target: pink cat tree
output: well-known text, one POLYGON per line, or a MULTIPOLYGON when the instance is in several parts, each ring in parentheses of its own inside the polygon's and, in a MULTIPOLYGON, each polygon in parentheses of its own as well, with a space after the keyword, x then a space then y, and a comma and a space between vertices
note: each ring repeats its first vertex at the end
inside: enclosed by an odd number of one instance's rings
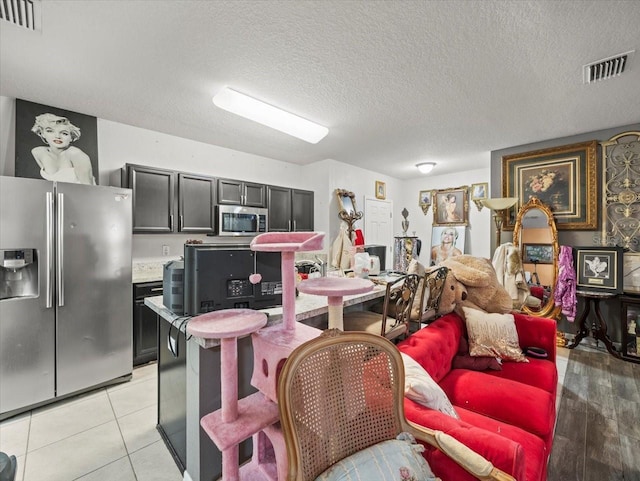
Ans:
MULTIPOLYGON (((187 328, 189 333, 202 338, 221 340, 221 409, 204 416, 200 425, 222 452, 222 481, 285 481, 287 471, 287 459, 283 436, 278 425, 277 390, 278 375, 291 351, 301 344, 318 336, 321 330, 295 322, 295 252, 322 250, 324 233, 266 233, 255 237, 250 248, 255 251, 281 252, 283 322, 266 328, 267 319, 265 314, 247 309, 231 309, 204 314, 191 320, 187 328), (251 384, 260 391, 238 401, 237 350, 237 338, 251 333, 254 353, 254 367, 251 384), (238 444, 251 436, 253 440, 253 456, 250 462, 239 468, 238 444)), ((362 279, 320 278, 301 282, 299 288, 302 292, 329 296, 329 327, 342 327, 342 296, 367 292, 373 288, 373 283, 362 279)), ((253 284, 261 281, 258 273, 249 277, 253 284)))

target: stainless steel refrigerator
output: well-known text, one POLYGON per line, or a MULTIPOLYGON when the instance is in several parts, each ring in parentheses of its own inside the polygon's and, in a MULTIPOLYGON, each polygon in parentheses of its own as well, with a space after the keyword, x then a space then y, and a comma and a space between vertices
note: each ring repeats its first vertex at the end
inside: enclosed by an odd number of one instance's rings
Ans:
POLYGON ((132 369, 132 307, 131 284, 132 198, 130 189, 74 184, 2 176, 0 180, 0 420, 27 409, 92 387, 129 379, 132 369))

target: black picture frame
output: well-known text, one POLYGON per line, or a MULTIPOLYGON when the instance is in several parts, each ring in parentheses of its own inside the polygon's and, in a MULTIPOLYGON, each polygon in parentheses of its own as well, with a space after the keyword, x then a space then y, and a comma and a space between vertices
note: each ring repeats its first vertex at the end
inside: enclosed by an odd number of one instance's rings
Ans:
POLYGON ((554 249, 552 244, 540 244, 532 243, 526 244, 523 244, 523 263, 553 264, 554 249))
POLYGON ((605 292, 613 294, 623 294, 623 255, 624 249, 621 247, 597 247, 587 246, 585 247, 574 247, 574 262, 577 276, 576 285, 578 290, 583 290, 605 292))

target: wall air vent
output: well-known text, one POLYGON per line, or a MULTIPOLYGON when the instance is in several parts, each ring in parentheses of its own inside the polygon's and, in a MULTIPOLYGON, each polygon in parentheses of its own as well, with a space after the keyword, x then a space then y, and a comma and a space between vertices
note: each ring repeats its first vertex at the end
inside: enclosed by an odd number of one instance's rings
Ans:
POLYGON ((8 22, 17 26, 23 27, 29 30, 37 31, 41 31, 41 4, 40 0, 0 0, 0 20, 8 22))
POLYGON ((598 81, 609 79, 621 75, 624 71, 635 50, 603 59, 583 66, 583 83, 587 84, 598 81))

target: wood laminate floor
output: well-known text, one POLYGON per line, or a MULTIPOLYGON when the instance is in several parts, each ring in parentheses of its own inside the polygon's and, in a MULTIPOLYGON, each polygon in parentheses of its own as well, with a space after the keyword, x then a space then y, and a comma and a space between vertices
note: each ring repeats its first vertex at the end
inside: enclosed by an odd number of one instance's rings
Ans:
POLYGON ((640 365, 617 359, 610 355, 601 343, 597 347, 593 339, 584 339, 578 347, 570 351, 565 374, 553 446, 548 468, 548 481, 640 481, 640 365))

